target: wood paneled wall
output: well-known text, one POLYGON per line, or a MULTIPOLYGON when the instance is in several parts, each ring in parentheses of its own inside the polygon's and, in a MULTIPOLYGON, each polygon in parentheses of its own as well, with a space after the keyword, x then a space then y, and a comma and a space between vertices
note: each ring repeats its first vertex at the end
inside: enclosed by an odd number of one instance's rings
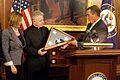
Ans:
MULTIPOLYGON (((3 29, 7 27, 8 25, 8 20, 11 7, 12 1, 14 0, 0 0, 0 21, 2 28, 3 29)), ((116 15, 117 23, 118 39, 118 45, 119 43, 118 47, 120 48, 120 39, 119 41, 120 37, 120 18, 119 20, 120 14, 120 0, 114 0, 115 4, 116 15)), ((29 1, 31 0, 27 0, 29 1)))
POLYGON ((13 0, 0 0, 0 21, 2 29, 6 28, 8 25, 8 20, 11 8, 11 5, 13 0))
POLYGON ((116 16, 117 22, 117 26, 118 38, 118 48, 120 48, 120 0, 115 0, 115 3, 116 7, 115 5, 116 11, 116 16))

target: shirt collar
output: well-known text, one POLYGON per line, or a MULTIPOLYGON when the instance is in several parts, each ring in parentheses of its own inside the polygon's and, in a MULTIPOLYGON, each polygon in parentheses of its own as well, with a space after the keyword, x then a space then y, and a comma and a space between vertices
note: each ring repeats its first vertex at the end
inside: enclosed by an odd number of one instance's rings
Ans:
POLYGON ((95 21, 91 26, 89 30, 90 32, 91 30, 94 26, 101 18, 97 18, 99 19, 95 21))

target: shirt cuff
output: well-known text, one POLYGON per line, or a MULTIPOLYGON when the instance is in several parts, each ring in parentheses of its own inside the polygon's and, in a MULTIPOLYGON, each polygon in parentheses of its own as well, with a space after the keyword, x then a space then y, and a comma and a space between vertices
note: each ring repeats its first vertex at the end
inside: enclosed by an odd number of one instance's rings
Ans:
POLYGON ((77 42, 76 45, 77 43, 77 47, 83 47, 83 42, 77 42))
POLYGON ((13 61, 8 61, 10 62, 5 62, 4 65, 7 66, 13 65, 13 61))
POLYGON ((78 47, 78 44, 79 42, 74 43, 76 44, 76 47, 78 47))

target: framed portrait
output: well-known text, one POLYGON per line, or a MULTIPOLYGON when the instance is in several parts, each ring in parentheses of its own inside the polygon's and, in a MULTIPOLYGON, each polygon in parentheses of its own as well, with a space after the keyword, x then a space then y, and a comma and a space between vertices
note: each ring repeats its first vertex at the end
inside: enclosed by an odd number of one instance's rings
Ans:
POLYGON ((64 31, 85 31, 87 23, 87 20, 85 12, 88 5, 88 0, 30 0, 31 8, 32 11, 39 10, 41 10, 44 14, 45 22, 45 26, 49 27, 47 28, 53 27, 58 28, 64 31))

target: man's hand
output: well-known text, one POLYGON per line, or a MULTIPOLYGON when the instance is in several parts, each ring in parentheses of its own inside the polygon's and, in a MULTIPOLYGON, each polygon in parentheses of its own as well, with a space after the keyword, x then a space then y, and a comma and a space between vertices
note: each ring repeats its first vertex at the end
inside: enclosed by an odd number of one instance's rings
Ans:
POLYGON ((77 46, 77 40, 75 39, 73 40, 68 42, 68 44, 71 44, 77 46))
POLYGON ((38 54, 42 56, 46 53, 48 52, 43 49, 45 48, 42 48, 38 50, 38 54))
POLYGON ((60 49, 66 49, 68 46, 68 44, 65 44, 61 46, 60 49))

